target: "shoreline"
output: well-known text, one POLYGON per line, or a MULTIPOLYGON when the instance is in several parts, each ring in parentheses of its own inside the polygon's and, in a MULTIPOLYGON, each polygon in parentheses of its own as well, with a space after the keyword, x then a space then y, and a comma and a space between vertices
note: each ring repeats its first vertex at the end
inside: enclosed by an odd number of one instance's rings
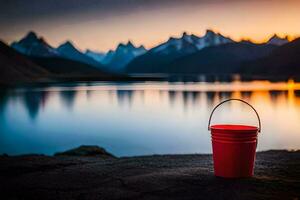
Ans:
POLYGON ((128 83, 143 82, 151 81, 166 82, 202 82, 213 83, 217 81, 225 82, 229 83, 235 81, 237 77, 239 81, 245 82, 257 80, 265 81, 269 81, 274 83, 279 82, 286 82, 292 78, 295 82, 300 82, 300 75, 290 76, 274 76, 258 75, 236 74, 177 74, 159 73, 157 74, 116 74, 113 76, 93 76, 89 75, 83 76, 67 76, 61 75, 45 77, 35 80, 22 82, 22 81, 11 83, 12 82, 6 83, 0 81, 0 89, 6 89, 18 87, 41 86, 45 86, 55 84, 73 83, 90 82, 90 83, 97 82, 119 82, 123 83, 130 82, 128 83))
MULTIPOLYGON (((191 156, 195 155, 212 156, 212 153, 184 153, 156 154, 158 153, 152 154, 145 154, 129 155, 119 156, 112 154, 109 152, 115 159, 138 158, 148 157, 165 156, 191 156)), ((62 152, 57 152, 52 154, 36 153, 28 153, 16 154, 0 153, 0 158, 6 158, 11 157, 9 158, 28 157, 33 157, 37 156, 46 157, 58 157, 62 155, 55 155, 60 153, 62 152)), ((270 149, 268 150, 256 151, 256 154, 265 153, 281 152, 296 153, 300 153, 300 149, 270 149)), ((82 158, 87 157, 94 158, 92 157, 99 158, 101 158, 101 155, 98 157, 98 155, 90 155, 92 156, 86 155, 63 155, 61 156, 68 157, 75 157, 82 158)))
POLYGON ((295 151, 279 150, 271 150, 257 153, 254 177, 243 179, 227 179, 215 177, 213 171, 212 154, 155 155, 147 156, 122 157, 118 158, 103 156, 103 154, 74 156, 66 155, 53 156, 35 155, 7 156, 0 156, 0 195, 8 199, 300 199, 300 150, 295 151))

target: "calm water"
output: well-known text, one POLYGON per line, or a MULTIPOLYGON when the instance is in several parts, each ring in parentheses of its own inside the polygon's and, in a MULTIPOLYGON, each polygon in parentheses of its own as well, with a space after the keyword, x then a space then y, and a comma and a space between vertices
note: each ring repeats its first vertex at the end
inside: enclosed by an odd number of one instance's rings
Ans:
MULTIPOLYGON (((211 145, 210 136, 207 130, 207 123, 210 112, 217 103, 228 98, 241 98, 250 102, 259 112, 262 122, 262 132, 259 138, 258 150, 279 149, 300 149, 300 84, 292 82, 271 83, 266 81, 241 82, 237 81, 229 83, 179 83, 157 82, 127 84, 113 83, 87 83, 56 85, 45 87, 20 88, 12 90, 0 92, 0 153, 14 154, 36 153, 51 154, 84 144, 102 146, 115 155, 122 156, 153 154, 195 153, 211 153, 211 145)), ((217 110, 212 123, 236 123, 254 125, 258 123, 251 109, 239 102, 231 102, 217 110)))

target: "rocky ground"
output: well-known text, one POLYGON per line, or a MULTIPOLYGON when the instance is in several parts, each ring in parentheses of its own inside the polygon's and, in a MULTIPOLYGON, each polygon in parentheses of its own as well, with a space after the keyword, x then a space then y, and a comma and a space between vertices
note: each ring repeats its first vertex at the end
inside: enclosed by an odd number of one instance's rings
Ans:
POLYGON ((258 152, 254 178, 230 180, 214 177, 212 159, 211 155, 171 155, 119 158, 96 156, 75 156, 71 155, 49 156, 36 155, 18 156, 0 156, 0 199, 62 199, 66 200, 71 199, 85 200, 96 199, 179 199, 285 199, 300 200, 300 151, 289 152, 285 151, 258 152))

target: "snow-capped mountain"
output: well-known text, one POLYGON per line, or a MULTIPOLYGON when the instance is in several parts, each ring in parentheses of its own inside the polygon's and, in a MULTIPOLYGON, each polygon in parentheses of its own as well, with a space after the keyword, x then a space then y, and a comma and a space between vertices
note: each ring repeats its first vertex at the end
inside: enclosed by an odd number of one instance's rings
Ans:
POLYGON ((35 32, 30 31, 25 37, 18 41, 11 44, 11 47, 23 54, 28 56, 41 57, 54 57, 59 55, 60 54, 41 37, 38 37, 35 32))
POLYGON ((106 55, 102 61, 102 64, 105 64, 109 66, 109 69, 114 70, 112 71, 120 70, 124 67, 132 60, 136 57, 143 54, 147 51, 144 47, 145 46, 135 47, 130 41, 126 44, 122 44, 124 43, 119 44, 115 50, 114 51, 110 50, 106 55))
POLYGON ((84 63, 89 64, 96 67, 100 66, 101 64, 92 58, 86 55, 80 51, 76 48, 74 46, 70 41, 66 41, 66 42, 62 44, 56 49, 60 56, 68 59, 78 61, 84 63))
POLYGON ((190 35, 186 33, 183 33, 182 37, 178 38, 174 38, 172 37, 167 41, 151 49, 146 53, 132 60, 126 67, 125 71, 136 73, 134 72, 154 72, 159 71, 164 68, 167 64, 181 57, 189 55, 200 51, 206 47, 217 46, 224 44, 231 43, 235 43, 232 39, 225 37, 219 33, 215 33, 211 30, 207 30, 205 35, 201 37, 194 35, 190 35))
POLYGON ((267 44, 270 44, 280 46, 289 42, 287 37, 283 38, 282 38, 278 36, 276 35, 278 34, 274 34, 268 41, 267 44))
POLYGON ((85 55, 90 57, 99 62, 102 62, 106 55, 105 53, 93 51, 88 49, 85 51, 85 55))
POLYGON ((216 33, 210 30, 207 30, 205 35, 203 37, 199 37, 193 34, 190 35, 185 32, 183 33, 182 37, 178 38, 174 38, 172 37, 166 42, 157 46, 150 50, 152 53, 167 54, 175 53, 186 54, 192 53, 202 49, 209 46, 214 46, 228 43, 235 42, 231 39, 226 37, 218 33, 216 33))

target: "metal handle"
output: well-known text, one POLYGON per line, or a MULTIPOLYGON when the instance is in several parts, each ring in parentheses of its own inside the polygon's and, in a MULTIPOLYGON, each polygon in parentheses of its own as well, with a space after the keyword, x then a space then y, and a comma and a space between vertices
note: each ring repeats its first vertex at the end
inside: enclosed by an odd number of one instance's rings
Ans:
POLYGON ((259 125, 258 132, 262 131, 261 130, 261 123, 260 118, 258 114, 258 113, 254 107, 247 102, 243 100, 239 99, 228 99, 226 100, 225 100, 217 105, 218 106, 215 106, 210 115, 208 125, 208 130, 210 130, 210 125, 213 114, 218 107, 223 104, 229 101, 239 101, 244 103, 251 107, 252 109, 255 113, 257 117, 259 122, 259 125))

